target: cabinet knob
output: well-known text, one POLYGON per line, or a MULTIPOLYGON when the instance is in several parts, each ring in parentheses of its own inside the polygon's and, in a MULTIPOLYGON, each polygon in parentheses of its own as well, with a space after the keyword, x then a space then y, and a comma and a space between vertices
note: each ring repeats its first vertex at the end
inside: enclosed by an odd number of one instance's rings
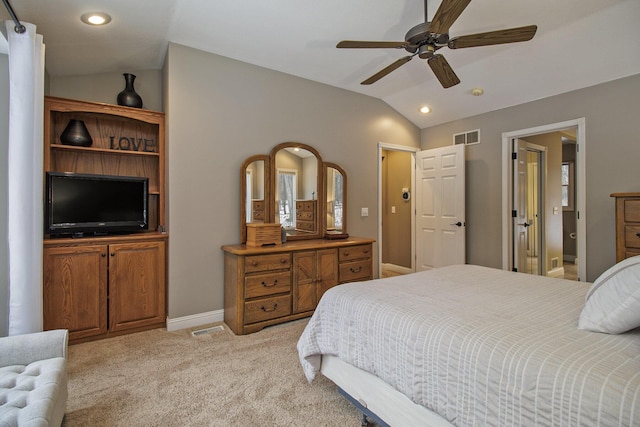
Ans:
POLYGON ((640 233, 636 233, 636 236, 640 238, 640 233))
POLYGON ((102 258, 103 257, 106 257, 106 253, 101 253, 102 258))
POLYGON ((347 251, 345 251, 344 254, 345 256, 349 256, 349 252, 347 251))
POLYGON ((283 258, 280 260, 281 264, 285 264, 287 261, 287 259, 285 258, 283 258))
POLYGON ((358 269, 353 269, 355 268, 351 267, 350 270, 352 273, 357 273, 361 271, 362 270, 362 266, 359 266, 358 269))
POLYGON ((257 261, 253 260, 252 262, 251 260, 251 265, 255 267, 256 266, 258 265, 257 261))
POLYGON ((110 253, 110 256, 113 257, 115 256, 115 253, 111 252, 113 253, 110 253))

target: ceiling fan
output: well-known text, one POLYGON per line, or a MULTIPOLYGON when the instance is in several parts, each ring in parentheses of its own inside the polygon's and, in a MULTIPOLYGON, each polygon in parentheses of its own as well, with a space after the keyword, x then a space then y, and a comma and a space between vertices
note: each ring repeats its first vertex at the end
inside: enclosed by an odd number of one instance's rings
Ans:
POLYGON ((444 88, 449 88, 461 82, 443 55, 435 52, 443 47, 454 49, 511 43, 531 40, 537 31, 537 25, 532 25, 450 38, 448 33, 451 26, 472 0, 443 0, 431 21, 428 21, 427 10, 427 0, 424 3, 425 17, 425 22, 415 26, 408 31, 405 36, 405 41, 400 42, 388 41, 356 41, 346 40, 338 43, 336 48, 403 48, 411 54, 404 56, 360 83, 364 85, 372 84, 411 60, 416 55, 423 59, 427 59, 428 64, 433 72, 444 88))

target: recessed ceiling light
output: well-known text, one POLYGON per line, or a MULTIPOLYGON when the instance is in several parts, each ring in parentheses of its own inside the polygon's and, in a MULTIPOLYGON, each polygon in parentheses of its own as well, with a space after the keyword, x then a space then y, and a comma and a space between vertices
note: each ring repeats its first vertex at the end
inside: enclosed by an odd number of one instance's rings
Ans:
POLYGON ((81 21, 89 25, 95 26, 99 26, 108 24, 111 20, 110 15, 100 12, 89 12, 91 13, 86 13, 81 16, 81 21))
POLYGON ((426 114, 430 112, 431 111, 429 107, 425 106, 424 106, 419 109, 419 110, 421 113, 426 114))

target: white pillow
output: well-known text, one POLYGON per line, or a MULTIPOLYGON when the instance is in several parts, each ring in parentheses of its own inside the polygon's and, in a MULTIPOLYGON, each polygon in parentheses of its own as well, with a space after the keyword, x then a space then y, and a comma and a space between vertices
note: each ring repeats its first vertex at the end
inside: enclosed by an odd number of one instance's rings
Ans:
POLYGON ((579 319, 578 328, 601 333, 618 334, 640 327, 640 256, 635 256, 621 261, 600 275, 592 285, 586 297, 586 302, 579 319))

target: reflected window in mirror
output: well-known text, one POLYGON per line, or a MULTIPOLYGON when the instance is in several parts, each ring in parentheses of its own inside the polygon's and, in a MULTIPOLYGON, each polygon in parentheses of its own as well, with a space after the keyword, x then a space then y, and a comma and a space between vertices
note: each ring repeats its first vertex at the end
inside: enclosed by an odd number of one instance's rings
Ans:
POLYGON ((327 231, 342 231, 343 216, 343 212, 342 175, 335 169, 329 168, 327 183, 327 231))
POLYGON ((296 205, 298 182, 298 175, 296 170, 277 169, 277 188, 276 192, 277 196, 276 204, 277 208, 277 222, 281 224, 286 230, 290 230, 295 229, 296 223, 296 205))
POLYGON ((311 233, 317 233, 317 206, 316 202, 318 194, 318 159, 314 153, 303 148, 291 146, 278 150, 275 157, 276 183, 275 220, 283 226, 288 236, 299 236, 311 233))

